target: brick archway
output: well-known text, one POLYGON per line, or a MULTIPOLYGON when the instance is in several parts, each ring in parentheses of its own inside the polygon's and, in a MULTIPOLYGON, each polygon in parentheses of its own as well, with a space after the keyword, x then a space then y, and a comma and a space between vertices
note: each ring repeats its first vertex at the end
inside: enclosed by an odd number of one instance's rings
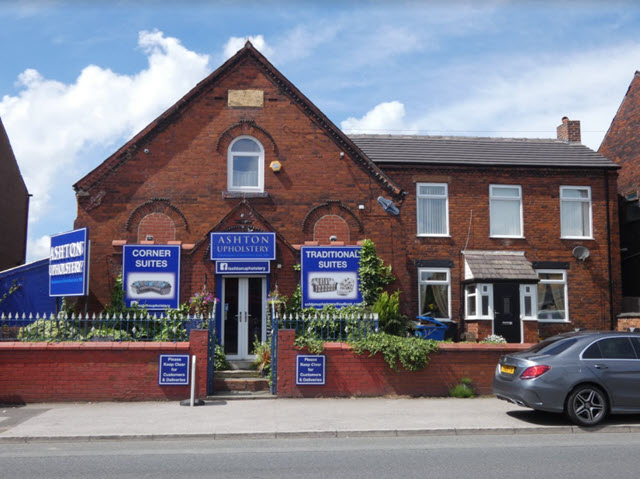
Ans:
POLYGON ((332 200, 318 206, 310 210, 305 217, 302 227, 305 241, 317 241, 323 244, 329 244, 332 236, 336 236, 335 241, 343 241, 346 243, 357 241, 362 238, 364 231, 362 224, 353 211, 338 200, 332 200))
POLYGON ((180 239, 180 233, 188 231, 189 227, 186 218, 180 209, 174 205, 167 199, 156 198, 142 204, 132 211, 125 226, 126 231, 129 233, 127 240, 133 242, 138 242, 146 240, 147 235, 153 236, 154 240, 159 243, 180 239))

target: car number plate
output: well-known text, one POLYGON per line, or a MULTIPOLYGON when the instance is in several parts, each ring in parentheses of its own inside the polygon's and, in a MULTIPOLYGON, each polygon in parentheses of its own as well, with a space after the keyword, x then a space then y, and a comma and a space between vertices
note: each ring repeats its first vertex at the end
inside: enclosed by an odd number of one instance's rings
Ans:
POLYGON ((515 366, 501 365, 501 372, 507 374, 513 374, 515 371, 515 366))

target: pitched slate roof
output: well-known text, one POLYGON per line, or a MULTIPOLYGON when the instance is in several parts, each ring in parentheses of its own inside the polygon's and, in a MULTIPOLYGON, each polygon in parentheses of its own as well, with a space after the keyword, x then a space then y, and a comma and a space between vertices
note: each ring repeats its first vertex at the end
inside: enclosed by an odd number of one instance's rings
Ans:
POLYGON ((538 281, 537 275, 533 268, 532 264, 526 259, 524 252, 510 251, 463 251, 466 266, 465 269, 465 280, 484 281, 508 280, 534 282, 538 281))
POLYGON ((519 139, 475 137, 414 136, 405 135, 349 135, 354 143, 373 161, 378 164, 417 164, 487 166, 561 167, 595 168, 614 169, 618 166, 603 156, 581 144, 552 139, 519 139))

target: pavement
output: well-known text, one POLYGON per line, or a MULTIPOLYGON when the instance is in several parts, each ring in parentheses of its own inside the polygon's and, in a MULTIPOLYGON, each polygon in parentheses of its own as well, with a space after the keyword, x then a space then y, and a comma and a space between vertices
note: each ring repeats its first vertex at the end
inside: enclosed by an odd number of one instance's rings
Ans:
POLYGON ((138 439, 154 440, 181 439, 240 439, 402 436, 489 434, 580 433, 595 431, 640 433, 640 415, 610 417, 603 427, 584 429, 572 425, 563 415, 532 411, 491 397, 466 399, 444 398, 385 398, 236 400, 206 399, 204 405, 196 407, 181 406, 179 402, 145 402, 43 403, 20 406, 0 405, 0 443, 42 441, 84 441, 138 439))

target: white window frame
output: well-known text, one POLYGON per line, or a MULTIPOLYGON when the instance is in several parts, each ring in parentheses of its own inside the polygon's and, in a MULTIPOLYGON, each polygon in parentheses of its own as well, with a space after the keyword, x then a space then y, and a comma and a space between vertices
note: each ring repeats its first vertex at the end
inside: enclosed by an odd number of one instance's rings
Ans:
POLYGON ((521 316, 520 314, 522 320, 537 320, 537 284, 520 284, 520 306, 521 316), (526 315, 525 300, 526 296, 527 297, 531 298, 531 315, 526 315))
POLYGON ((560 216, 561 238, 564 239, 593 239, 593 215, 591 186, 570 186, 566 185, 564 186, 560 186, 560 216), (566 203, 575 203, 573 202, 582 203, 588 203, 589 207, 589 236, 573 236, 565 235, 563 231, 562 218, 563 205, 566 203), (585 190, 589 193, 587 198, 563 198, 563 192, 567 190, 585 190))
POLYGON ((524 238, 523 211, 523 204, 522 185, 498 185, 492 184, 490 187, 489 196, 490 236, 492 238, 524 238), (520 235, 507 235, 493 234, 493 218, 491 218, 492 204, 493 202, 508 201, 512 202, 518 200, 519 202, 519 221, 520 235), (496 189, 512 189, 517 188, 519 193, 518 197, 494 197, 492 192, 496 189))
POLYGON ((449 230, 449 206, 448 183, 437 183, 421 182, 416 184, 416 225, 419 230, 420 224, 420 220, 421 200, 427 200, 432 199, 445 200, 445 233, 430 233, 417 231, 417 236, 422 237, 447 237, 450 235, 449 230), (420 186, 431 186, 444 187, 444 195, 426 194, 420 194, 420 186))
POLYGON ((489 283, 478 283, 465 286, 465 319, 479 319, 494 320, 494 303, 493 284, 489 283), (474 315, 470 314, 469 309, 469 297, 475 297, 476 301, 476 314, 474 315), (482 313, 482 296, 488 296, 488 314, 484 315, 482 313))
POLYGON ((447 297, 449 317, 447 318, 433 318, 439 321, 451 321, 452 312, 451 311, 451 277, 449 268, 422 267, 418 269, 418 299, 419 301, 418 310, 422 302, 421 290, 420 285, 424 284, 429 285, 448 285, 448 299, 447 297), (446 273, 446 280, 422 280, 422 273, 425 272, 439 273, 443 272, 446 273))
POLYGON ((264 169, 265 157, 264 148, 260 141, 254 137, 249 135, 242 135, 235 138, 229 145, 227 153, 227 191, 234 192, 260 193, 264 192, 264 169), (248 139, 253 141, 258 145, 260 149, 258 161, 258 186, 233 186, 233 160, 235 155, 243 156, 236 152, 232 152, 232 148, 235 143, 243 139, 248 139))
MULTIPOLYGON (((564 290, 565 318, 563 319, 542 319, 537 317, 540 311, 536 311, 536 315, 538 322, 551 323, 570 323, 569 308, 568 281, 567 270, 555 269, 542 269, 540 270, 535 270, 539 277, 541 273, 554 274, 562 274, 562 280, 556 280, 540 279, 539 284, 564 284, 564 290)), ((537 300, 536 302, 536 310, 537 308, 537 300)))

